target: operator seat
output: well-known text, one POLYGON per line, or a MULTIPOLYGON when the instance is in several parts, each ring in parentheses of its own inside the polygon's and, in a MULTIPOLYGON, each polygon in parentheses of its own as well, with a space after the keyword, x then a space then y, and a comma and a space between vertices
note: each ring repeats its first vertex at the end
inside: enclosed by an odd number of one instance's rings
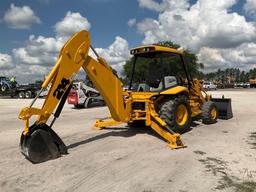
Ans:
MULTIPOLYGON (((165 84, 165 88, 170 88, 178 85, 178 81, 176 77, 174 76, 165 76, 164 78, 165 84)), ((163 85, 162 81, 158 84, 160 85, 156 88, 151 88, 151 91, 155 91, 156 92, 161 91, 163 89, 163 85)))
POLYGON ((139 84, 137 91, 140 92, 150 92, 150 86, 145 83, 140 83, 142 84, 139 84))

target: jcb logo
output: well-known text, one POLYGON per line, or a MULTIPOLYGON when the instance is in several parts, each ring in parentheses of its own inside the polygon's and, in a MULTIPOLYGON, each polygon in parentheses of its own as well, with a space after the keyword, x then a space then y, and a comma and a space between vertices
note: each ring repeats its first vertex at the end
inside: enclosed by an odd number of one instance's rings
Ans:
POLYGON ((60 100, 65 91, 67 87, 67 85, 71 84, 70 83, 70 80, 63 78, 61 81, 61 82, 56 89, 53 94, 53 96, 57 98, 59 100, 60 100))

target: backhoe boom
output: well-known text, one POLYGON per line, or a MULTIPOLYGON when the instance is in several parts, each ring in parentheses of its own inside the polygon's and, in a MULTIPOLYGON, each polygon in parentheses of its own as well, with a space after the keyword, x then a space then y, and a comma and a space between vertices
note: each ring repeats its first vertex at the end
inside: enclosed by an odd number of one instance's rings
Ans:
MULTIPOLYGON (((117 121, 125 122, 129 121, 129 114, 131 109, 129 104, 130 100, 125 98, 123 94, 122 84, 118 77, 113 72, 111 67, 105 62, 103 58, 98 57, 97 61, 88 55, 90 44, 90 39, 89 32, 85 31, 82 31, 75 34, 64 46, 61 51, 57 62, 47 78, 42 85, 42 89, 46 88, 51 82, 51 87, 43 105, 40 109, 32 107, 34 100, 30 106, 22 109, 19 115, 20 119, 24 120, 24 129, 21 144, 22 151, 28 159, 35 163, 38 162, 44 161, 56 156, 56 154, 51 154, 41 158, 32 159, 31 157, 37 156, 34 153, 40 153, 40 151, 35 151, 39 148, 42 148, 42 143, 36 142, 40 140, 48 141, 44 143, 45 145, 45 150, 50 147, 51 144, 57 143, 57 146, 63 146, 63 142, 59 141, 51 141, 50 137, 46 136, 49 132, 53 123, 52 121, 50 128, 46 123, 58 104, 64 105, 65 101, 60 102, 64 95, 68 94, 67 92, 72 83, 73 79, 82 67, 101 94, 107 106, 108 106, 113 119, 117 121), (37 115, 38 117, 37 121, 31 126, 29 124, 29 120, 33 115, 37 115), (36 139, 33 139, 32 134, 37 134, 36 139)), ((63 106, 59 107, 58 117, 63 106)), ((49 134, 53 135, 53 129, 49 134)))

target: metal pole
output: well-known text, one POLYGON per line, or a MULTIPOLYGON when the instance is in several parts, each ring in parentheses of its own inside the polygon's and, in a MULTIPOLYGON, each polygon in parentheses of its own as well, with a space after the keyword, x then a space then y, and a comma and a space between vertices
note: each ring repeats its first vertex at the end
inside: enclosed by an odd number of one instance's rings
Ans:
POLYGON ((40 95, 45 89, 46 88, 41 88, 41 89, 31 103, 29 107, 31 108, 40 95))
POLYGON ((133 60, 132 72, 130 81, 128 90, 131 90, 134 76, 135 70, 135 64, 137 60, 137 56, 135 56, 133 60))
POLYGON ((98 59, 99 57, 99 56, 95 49, 90 45, 90 47, 96 56, 98 59))

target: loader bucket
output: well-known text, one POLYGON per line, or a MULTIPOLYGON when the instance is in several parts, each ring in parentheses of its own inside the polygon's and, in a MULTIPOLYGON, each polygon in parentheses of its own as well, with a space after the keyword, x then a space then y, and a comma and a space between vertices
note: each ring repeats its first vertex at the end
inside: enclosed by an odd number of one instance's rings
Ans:
POLYGON ((67 149, 65 145, 58 135, 47 125, 45 124, 35 124, 30 127, 29 131, 26 135, 22 134, 20 139, 20 143, 21 153, 29 160, 33 163, 40 163, 48 160, 57 158, 61 156, 61 154, 67 154, 67 149))
POLYGON ((227 120, 232 118, 233 116, 231 103, 231 99, 230 98, 226 98, 222 97, 223 98, 212 98, 211 101, 212 101, 216 104, 218 111, 218 116, 220 119, 224 119, 227 120))

